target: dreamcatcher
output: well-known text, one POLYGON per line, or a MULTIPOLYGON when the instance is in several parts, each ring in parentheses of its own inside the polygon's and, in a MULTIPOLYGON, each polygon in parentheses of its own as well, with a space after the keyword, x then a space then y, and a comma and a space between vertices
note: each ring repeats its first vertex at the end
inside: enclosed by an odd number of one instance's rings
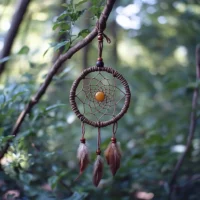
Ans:
POLYGON ((80 172, 79 176, 83 173, 89 162, 89 156, 88 149, 86 145, 85 132, 85 124, 88 124, 94 127, 98 127, 97 142, 97 148, 96 152, 97 156, 94 166, 93 175, 93 182, 95 186, 98 186, 103 174, 103 160, 101 156, 101 128, 112 124, 113 130, 111 141, 104 153, 107 163, 110 167, 111 171, 114 176, 120 166, 121 152, 116 139, 117 126, 117 122, 127 111, 129 106, 131 94, 129 88, 127 81, 123 77, 120 73, 110 67, 104 67, 104 63, 102 58, 103 44, 103 39, 106 38, 107 42, 110 43, 110 40, 103 32, 98 25, 98 59, 95 67, 91 67, 87 69, 85 69, 73 84, 70 93, 70 102, 72 109, 77 116, 82 122, 82 136, 80 140, 80 144, 77 153, 77 157, 79 161, 80 172))

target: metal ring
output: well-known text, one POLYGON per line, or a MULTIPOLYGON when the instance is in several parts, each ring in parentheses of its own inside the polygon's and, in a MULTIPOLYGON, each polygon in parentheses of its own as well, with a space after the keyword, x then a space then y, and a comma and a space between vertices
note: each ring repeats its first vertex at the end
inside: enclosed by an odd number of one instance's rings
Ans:
POLYGON ((79 119, 83 122, 95 127, 104 127, 117 122, 127 111, 129 107, 131 95, 130 91, 129 86, 125 78, 119 73, 115 70, 110 67, 91 67, 89 68, 84 70, 81 74, 74 82, 70 91, 70 96, 69 98, 72 109, 79 119), (100 71, 104 71, 109 73, 119 80, 124 87, 125 91, 125 98, 124 105, 119 113, 114 117, 110 120, 106 121, 101 121, 99 124, 99 121, 93 121, 88 119, 82 114, 80 112, 77 106, 76 101, 76 90, 81 80, 85 78, 89 73, 93 72, 97 72, 100 71))

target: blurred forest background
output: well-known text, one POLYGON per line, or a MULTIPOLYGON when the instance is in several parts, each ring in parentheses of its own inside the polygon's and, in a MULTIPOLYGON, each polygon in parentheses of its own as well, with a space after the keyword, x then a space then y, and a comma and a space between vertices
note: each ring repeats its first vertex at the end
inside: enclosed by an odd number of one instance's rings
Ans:
MULTIPOLYGON (((185 150, 189 126, 193 90, 197 87, 195 69, 195 49, 200 40, 200 0, 131 0, 117 1, 107 23, 107 28, 105 32, 112 40, 111 45, 105 42, 103 55, 106 66, 110 66, 122 73, 129 83, 132 93, 131 106, 128 112, 119 122, 118 126, 117 137, 121 144, 123 155, 120 169, 113 179, 106 164, 103 179, 97 189, 93 186, 91 174, 95 157, 97 129, 86 126, 86 136, 91 154, 91 163, 78 182, 74 182, 79 171, 76 157, 76 153, 81 135, 80 121, 74 115, 69 104, 69 93, 72 83, 78 76, 83 69, 95 65, 97 57, 97 39, 77 53, 63 65, 61 69, 56 75, 46 93, 40 101, 27 116, 16 138, 10 136, 14 124, 18 116, 32 95, 36 93, 39 87, 44 80, 48 71, 60 53, 66 52, 68 48, 86 36, 94 28, 97 17, 106 1, 89 0, 83 1, 48 0, 43 1, 35 0, 0 0, 0 50, 4 45, 6 36, 11 24, 11 20, 20 3, 28 2, 25 14, 9 55, 0 58, 0 148, 4 148, 7 141, 13 138, 8 152, 1 161, 2 168, 0 172, 0 199, 41 200, 79 200, 83 199, 126 200, 132 199, 145 200, 167 200, 170 191, 169 182, 177 160, 185 150), (73 17, 69 17, 68 13, 73 13, 73 17)), ((200 121, 197 117, 197 128, 189 151, 178 174, 173 193, 173 200, 200 200, 200 121)), ((102 128, 102 149, 106 148, 112 132, 112 127, 102 128)), ((197 113, 198 118, 200 114, 199 107, 197 113)))

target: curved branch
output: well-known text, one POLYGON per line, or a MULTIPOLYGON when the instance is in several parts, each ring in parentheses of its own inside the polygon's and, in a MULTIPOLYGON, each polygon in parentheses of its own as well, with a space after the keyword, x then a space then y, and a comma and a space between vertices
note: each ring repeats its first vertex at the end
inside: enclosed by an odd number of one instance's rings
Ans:
MULTIPOLYGON (((0 57, 0 59, 2 59, 9 56, 15 39, 17 35, 19 28, 22 22, 24 16, 27 10, 27 8, 31 0, 20 0, 14 15, 13 16, 10 28, 7 33, 5 38, 4 45, 1 52, 0 57)), ((3 72, 5 67, 6 61, 1 63, 0 64, 0 76, 3 72)))
MULTIPOLYGON (((199 92, 198 87, 194 89, 192 101, 192 110, 190 120, 190 125, 189 130, 186 147, 185 151, 183 153, 177 162, 177 163, 173 172, 172 177, 170 183, 170 197, 172 194, 173 190, 173 186, 175 182, 179 171, 182 165, 186 155, 188 152, 190 148, 194 135, 196 127, 196 123, 197 119, 196 112, 198 102, 198 98, 199 92)), ((196 80, 199 81, 200 79, 200 45, 198 45, 196 49, 196 80)))
MULTIPOLYGON (((95 27, 88 36, 71 48, 64 54, 59 56, 58 58, 48 73, 46 78, 45 80, 35 95, 29 102, 19 116, 13 128, 12 134, 11 135, 17 136, 19 129, 21 126, 26 116, 31 110, 35 104, 37 104, 46 91, 51 82, 53 77, 64 62, 69 59, 78 51, 92 41, 97 35, 97 30, 95 27)), ((99 19, 99 24, 103 31, 106 27, 106 23, 110 13, 116 0, 107 0, 107 2, 103 11, 99 19)), ((2 159, 7 151, 8 150, 10 141, 9 141, 3 150, 0 155, 0 159, 2 159)))

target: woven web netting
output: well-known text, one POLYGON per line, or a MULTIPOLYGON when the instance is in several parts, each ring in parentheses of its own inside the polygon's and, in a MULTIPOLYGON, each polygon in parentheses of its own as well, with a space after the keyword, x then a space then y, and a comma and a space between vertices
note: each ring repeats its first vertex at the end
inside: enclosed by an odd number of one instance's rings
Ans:
POLYGON ((107 72, 101 71, 96 71, 98 72, 93 72, 88 74, 85 78, 81 80, 76 90, 76 94, 75 97, 78 109, 79 109, 80 113, 84 115, 89 120, 98 122, 99 121, 106 121, 110 120, 116 116, 121 110, 124 104, 125 98, 125 90, 121 82, 115 77, 111 74, 107 72), (100 102, 96 100, 95 96, 97 92, 102 92, 106 95, 105 96, 104 100, 100 102))

